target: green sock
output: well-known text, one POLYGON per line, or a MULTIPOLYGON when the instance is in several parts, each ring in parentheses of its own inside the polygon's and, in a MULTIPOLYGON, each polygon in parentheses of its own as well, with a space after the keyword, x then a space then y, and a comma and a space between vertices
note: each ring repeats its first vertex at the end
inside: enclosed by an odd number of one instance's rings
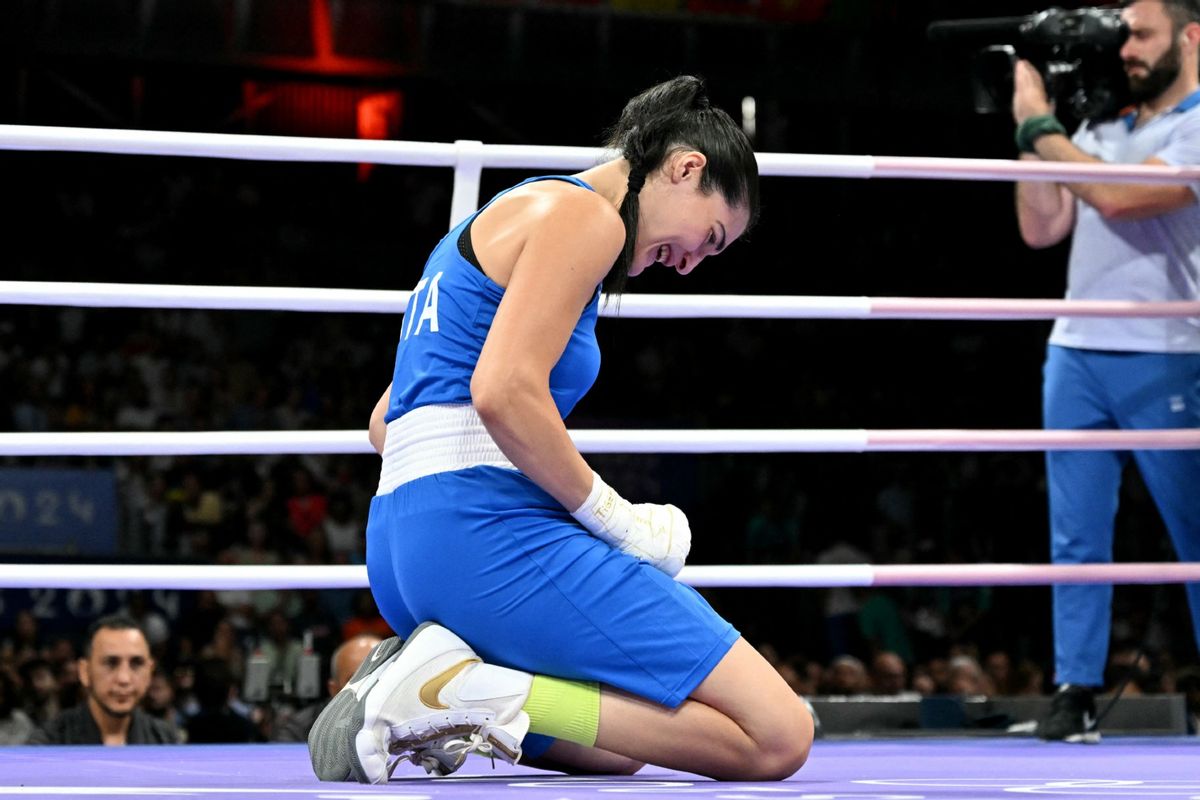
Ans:
POLYGON ((535 675, 523 710, 530 716, 530 731, 590 747, 595 745, 598 733, 600 701, 599 683, 570 681, 539 675, 535 675))

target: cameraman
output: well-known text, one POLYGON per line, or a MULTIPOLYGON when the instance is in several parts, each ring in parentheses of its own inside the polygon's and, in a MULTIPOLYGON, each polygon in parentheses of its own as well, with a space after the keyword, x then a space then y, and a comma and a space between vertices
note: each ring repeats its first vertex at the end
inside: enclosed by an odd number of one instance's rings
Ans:
MULTIPOLYGON (((1033 248, 1052 246, 1074 232, 1068 268, 1068 298, 1179 301, 1200 299, 1200 185, 1170 185, 1018 183, 1017 208, 1021 237, 1033 248)), ((1200 164, 1200 61, 1200 0, 1134 0, 1123 5, 1122 17, 1131 32, 1120 53, 1135 104, 1114 121, 1084 123, 1071 139, 1054 116, 1041 76, 1028 61, 1015 65, 1013 108, 1022 159, 1086 163, 1200 164)), ((1196 319, 1060 319, 1051 332, 1044 372, 1044 426, 1054 429, 1149 429, 1200 427, 1200 328, 1196 319)), ((1096 741, 1094 689, 1102 684, 1109 640, 1112 587, 1098 585, 1054 586, 1055 680, 1060 686, 1037 733, 1047 740, 1096 741)), ((1113 529, 1122 471, 1130 452, 1061 451, 1047 453, 1052 558, 1055 563, 1091 563, 1112 561, 1113 529)), ((1180 559, 1200 562, 1200 451, 1133 451, 1132 456, 1166 524, 1180 559)), ((1196 637, 1200 642, 1200 583, 1186 586, 1196 637)))

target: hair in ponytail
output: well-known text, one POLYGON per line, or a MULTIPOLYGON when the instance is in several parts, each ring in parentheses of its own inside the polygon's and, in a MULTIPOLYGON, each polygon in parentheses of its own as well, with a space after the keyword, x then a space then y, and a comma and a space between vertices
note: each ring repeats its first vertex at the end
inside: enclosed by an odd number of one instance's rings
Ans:
POLYGON ((648 175, 660 168, 670 154, 683 150, 695 150, 705 155, 708 162, 701 176, 700 189, 708 194, 718 190, 731 207, 744 208, 749 212, 749 229, 757 219, 759 211, 758 169, 751 141, 723 109, 711 107, 702 79, 692 76, 681 76, 652 87, 629 101, 608 136, 607 147, 618 151, 630 164, 628 191, 619 209, 626 231, 625 243, 621 254, 604 280, 603 289, 611 295, 620 295, 627 281, 637 237, 640 211, 639 195, 648 175))

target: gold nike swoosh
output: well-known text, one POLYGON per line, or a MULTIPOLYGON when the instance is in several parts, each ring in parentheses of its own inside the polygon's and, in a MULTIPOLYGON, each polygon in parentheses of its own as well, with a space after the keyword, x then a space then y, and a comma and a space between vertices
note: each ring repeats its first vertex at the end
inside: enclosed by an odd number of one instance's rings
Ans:
POLYGON ((425 683, 419 691, 419 698, 423 704, 432 709, 439 710, 444 710, 450 707, 440 702, 439 695, 442 689, 458 674, 470 664, 481 662, 478 658, 465 660, 445 670, 425 683))

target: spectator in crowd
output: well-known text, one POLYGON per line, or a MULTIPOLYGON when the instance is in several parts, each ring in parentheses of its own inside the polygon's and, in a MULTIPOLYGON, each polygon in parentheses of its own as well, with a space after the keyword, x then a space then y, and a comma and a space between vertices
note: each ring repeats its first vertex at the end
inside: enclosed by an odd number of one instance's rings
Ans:
POLYGON ((977 659, 969 655, 956 655, 949 660, 949 674, 947 689, 950 694, 972 696, 988 696, 994 693, 989 681, 977 659))
POLYGON ((243 677, 245 666, 245 656, 244 651, 239 642, 238 634, 232 622, 227 618, 219 621, 214 629, 212 640, 201 648, 200 658, 217 658, 225 661, 231 671, 235 681, 240 681, 243 677))
POLYGON ((143 708, 149 715, 165 722, 178 730, 183 728, 182 716, 176 703, 176 691, 170 676, 160 670, 156 670, 152 678, 143 702, 143 708))
POLYGON ((8 669, 0 668, 0 746, 25 744, 34 731, 36 726, 26 713, 20 708, 19 701, 18 682, 8 669))
POLYGON ((27 608, 16 613, 11 635, 5 637, 0 644, 0 653, 4 658, 16 663, 20 663, 42 655, 41 644, 36 617, 27 608))
POLYGON ((913 671, 911 679, 911 685, 914 692, 923 697, 933 696, 939 693, 939 689, 927 666, 923 665, 918 665, 913 671))
MULTIPOLYGON (((382 641, 377 635, 360 635, 343 643, 335 650, 330 660, 327 688, 329 698, 335 696, 349 681, 375 645, 382 641)), ((307 742, 308 733, 320 712, 328 702, 327 698, 302 708, 278 722, 272 736, 273 741, 288 742, 307 742)))
POLYGON ((895 652, 885 651, 877 654, 872 661, 871 674, 871 685, 873 693, 879 695, 900 695, 908 690, 908 670, 904 660, 895 652))
POLYGON ((984 669, 997 695, 1004 696, 1012 694, 1013 675, 1012 662, 1008 653, 1000 650, 988 653, 984 660, 984 669))
POLYGON ((346 491, 336 491, 329 496, 328 514, 323 524, 327 548, 333 561, 340 564, 356 564, 365 562, 365 522, 356 516, 349 495, 346 491))
POLYGON ((1029 659, 1021 659, 1014 670, 1012 689, 1012 694, 1016 696, 1039 696, 1044 693, 1045 671, 1035 662, 1029 659))
POLYGON ((33 734, 29 743, 40 744, 101 744, 110 745, 175 743, 179 741, 177 731, 166 723, 143 712, 139 706, 146 693, 154 667, 146 637, 136 620, 126 616, 113 615, 99 618, 89 629, 82 657, 79 661, 79 679, 87 694, 86 702, 64 711, 33 734))
POLYGON ((324 536, 323 525, 328 509, 328 497, 317 484, 309 470, 298 465, 292 472, 291 481, 291 492, 286 501, 289 530, 294 540, 293 544, 302 549, 310 536, 324 536))
POLYGON ((19 663, 19 675, 24 688, 24 710, 37 725, 45 724, 58 715, 62 708, 59 681, 50 662, 44 658, 36 657, 19 663))
POLYGON ((798 654, 789 657, 779 667, 779 671, 789 686, 799 695, 806 698, 814 696, 819 693, 823 671, 819 662, 798 654))
POLYGON ((266 623, 266 636, 260 644, 259 651, 268 662, 268 685, 273 689, 281 691, 285 695, 290 695, 296 687, 303 646, 299 640, 291 636, 289 621, 283 613, 276 611, 268 615, 266 623))
POLYGON ((832 695, 857 695, 866 694, 869 690, 870 684, 866 669, 862 661, 853 656, 843 655, 834 659, 827 673, 823 694, 832 695))
POLYGON ((87 693, 80 681, 79 674, 79 657, 73 657, 69 660, 51 661, 52 668, 57 667, 55 683, 59 709, 72 707, 87 699, 87 693))
POLYGON ((936 656, 925 661, 925 668, 933 684, 935 693, 943 693, 949 691, 950 676, 950 658, 946 656, 936 656))
POLYGON ((263 741, 263 737, 254 722, 233 710, 232 703, 237 697, 237 685, 235 677, 227 662, 222 658, 206 657, 199 660, 195 670, 195 696, 200 710, 186 722, 187 737, 188 743, 246 743, 263 741))
POLYGON ((195 715, 200 709, 195 690, 195 682, 196 670, 195 661, 188 659, 176 663, 171 671, 171 682, 175 696, 174 703, 185 719, 195 715))
POLYGON ((75 645, 70 639, 64 636, 60 636, 53 639, 45 652, 45 657, 57 672, 61 682, 68 674, 63 667, 68 668, 76 677, 71 680, 67 680, 66 683, 77 683, 77 665, 78 657, 75 645))
POLYGON ((191 658, 196 656, 202 647, 213 639, 217 626, 224 617, 227 611, 219 604, 216 592, 208 589, 196 593, 194 606, 183 614, 178 622, 179 636, 176 643, 179 648, 181 658, 191 658))
POLYGON ((200 475, 193 469, 183 474, 180 484, 168 492, 170 530, 180 536, 181 555, 193 557, 206 557, 212 554, 219 529, 224 519, 223 499, 219 493, 204 484, 200 475))
POLYGON ((1113 648, 1105 671, 1104 686, 1106 691, 1115 692, 1119 687, 1126 696, 1133 696, 1162 691, 1161 681, 1162 675, 1150 655, 1140 647, 1129 645, 1118 645, 1113 648))

